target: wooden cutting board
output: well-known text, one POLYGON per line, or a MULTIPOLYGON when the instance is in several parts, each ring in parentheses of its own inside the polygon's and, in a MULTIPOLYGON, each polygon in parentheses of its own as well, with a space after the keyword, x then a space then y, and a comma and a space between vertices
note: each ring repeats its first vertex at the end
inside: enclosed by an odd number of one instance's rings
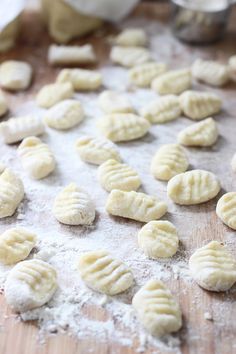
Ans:
MULTIPOLYGON (((184 319, 184 327, 180 334, 181 340, 181 349, 184 354, 236 354, 236 307, 235 303, 236 297, 235 287, 229 294, 217 294, 204 291, 195 284, 181 292, 180 301, 184 319), (196 297, 204 308, 213 314, 214 321, 208 321, 204 318, 202 309, 194 305, 196 297), (190 332, 196 333, 197 341, 190 332), (214 316, 220 312, 221 316, 214 316)), ((78 340, 67 334, 56 334, 47 339, 44 345, 39 344, 37 337, 38 333, 36 325, 32 323, 21 323, 17 317, 6 305, 3 295, 0 295, 0 354, 45 354, 94 353, 98 354, 113 353, 121 353, 125 354, 134 353, 138 343, 138 338, 133 344, 133 348, 125 347, 113 342, 102 343, 98 338, 80 339, 78 340)), ((29 12, 24 15, 23 28, 17 46, 8 53, 0 55, 0 61, 12 58, 30 61, 36 72, 32 86, 27 92, 16 94, 7 94, 12 109, 10 113, 14 114, 14 108, 34 95, 42 85, 53 81, 59 70, 47 66, 47 48, 51 41, 41 23, 37 12, 29 12)), ((206 57, 225 60, 236 51, 236 10, 232 11, 231 21, 228 33, 224 40, 212 46, 199 48, 182 44, 181 50, 176 51, 175 42, 171 36, 160 36, 159 49, 161 54, 164 50, 163 59, 168 54, 173 67, 186 63, 186 67, 193 53, 206 57), (169 52, 165 49, 169 44, 169 52)), ((230 233, 229 229, 218 220, 215 214, 215 201, 194 208, 195 212, 199 214, 204 227, 200 230, 196 227, 193 231, 191 239, 184 244, 187 250, 192 251, 209 240, 214 239, 225 241, 225 235, 230 233)), ((225 103, 226 108, 221 117, 222 121, 226 115, 225 125, 221 122, 223 134, 218 147, 228 139, 234 142, 236 152, 236 88, 235 84, 230 84, 224 90, 220 90, 225 103)), ((164 24, 168 22, 169 8, 167 4, 152 3, 140 4, 130 17, 141 17, 144 22, 154 18, 164 24)), ((93 44, 99 57, 99 66, 107 65, 108 61, 109 46, 102 36, 90 36, 78 43, 89 42, 93 44)), ((105 316, 101 311, 94 309, 88 310, 88 316, 102 321, 105 316)), ((175 283, 169 282, 170 288, 175 287, 176 292, 186 286, 180 278, 175 283)), ((227 191, 236 189, 236 175, 227 181, 227 191)), ((163 354, 173 352, 148 348, 145 353, 163 354)), ((191 220, 186 220, 183 214, 183 227, 191 228, 191 220)), ((108 24, 105 28, 106 34, 116 32, 108 24)), ((231 249, 235 251, 236 241, 231 239, 231 249)), ((220 165, 222 161, 218 159, 216 163, 220 165)))

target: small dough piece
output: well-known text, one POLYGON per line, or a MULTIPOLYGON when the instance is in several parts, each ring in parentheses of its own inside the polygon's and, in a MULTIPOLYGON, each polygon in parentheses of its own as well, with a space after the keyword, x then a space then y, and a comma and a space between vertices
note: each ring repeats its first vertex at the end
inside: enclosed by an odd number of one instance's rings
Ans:
POLYGON ((56 65, 60 66, 67 65, 85 65, 96 62, 96 57, 95 53, 91 44, 87 44, 82 46, 70 46, 58 45, 54 44, 49 46, 48 55, 48 62, 52 65, 56 65))
POLYGON ((236 230, 236 192, 230 192, 225 194, 218 200, 216 208, 216 213, 221 220, 228 226, 234 230, 236 230))
POLYGON ((32 249, 35 247, 37 238, 35 234, 28 230, 20 227, 15 227, 17 228, 12 228, 7 230, 2 234, 0 236, 0 262, 6 265, 13 264, 23 260, 28 257, 32 249))
POLYGON ((118 92, 107 90, 108 91, 103 91, 99 96, 98 102, 100 107, 104 112, 109 114, 112 113, 132 113, 134 112, 134 108, 133 108, 131 103, 128 98, 124 95, 118 92))
POLYGON ((148 131, 150 127, 150 123, 145 119, 139 116, 134 114, 118 113, 107 115, 98 121, 97 126, 98 128, 105 137, 114 142, 118 142, 134 140, 143 137, 148 131))
POLYGON ((231 161, 231 165, 233 172, 235 172, 236 174, 236 152, 233 156, 232 160, 231 161))
POLYGON ((77 186, 75 183, 71 183, 60 192, 55 199, 53 207, 53 213, 56 219, 60 222, 64 224, 71 225, 91 225, 95 218, 95 208, 93 203, 88 194, 77 186))
POLYGON ((31 260, 28 260, 18 263, 10 272, 6 280, 4 292, 7 303, 17 312, 24 312, 44 305, 51 299, 57 288, 57 274, 55 269, 50 264, 38 259, 31 260))
POLYGON ((84 111, 80 102, 76 100, 69 99, 60 102, 56 104, 48 110, 45 114, 44 118, 44 122, 51 128, 57 129, 60 130, 66 130, 74 127, 84 120, 84 111))
POLYGON ((177 95, 187 90, 191 87, 191 71, 188 69, 180 69, 178 70, 174 70, 164 73, 156 78, 152 81, 151 88, 160 95, 173 94, 177 95))
POLYGON ((181 108, 184 114, 189 118, 196 120, 200 120, 202 119, 218 113, 221 109, 222 103, 220 97, 213 93, 209 92, 205 92, 193 91, 190 90, 183 93, 179 98, 181 108))
POLYGON ((140 87, 149 87, 154 78, 155 78, 167 71, 167 66, 165 63, 149 62, 147 63, 143 63, 135 66, 129 70, 129 78, 130 82, 140 87))
POLYGON ((27 89, 29 86, 31 82, 32 76, 32 69, 31 65, 25 62, 12 60, 10 60, 3 62, 0 66, 0 84, 2 88, 14 91, 23 90, 27 89))
POLYGON ((78 267, 81 277, 87 286, 96 291, 110 295, 115 295, 123 292, 129 288, 133 285, 134 281, 133 275, 130 269, 124 263, 117 259, 114 259, 107 251, 103 250, 94 251, 88 252, 82 255, 79 260, 78 267))
POLYGON ((62 83, 55 83, 46 85, 41 88, 36 97, 36 101, 38 105, 39 106, 43 108, 49 108, 53 106, 57 103, 66 99, 68 99, 72 97, 74 93, 72 84, 69 82, 66 82, 62 83))
POLYGON ((157 259, 158 258, 168 258, 173 256, 178 250, 179 240, 177 235, 177 231, 175 227, 171 222, 167 221, 151 221, 142 227, 138 234, 138 242, 139 246, 149 258, 157 259))
POLYGON ((148 41, 146 34, 143 29, 139 28, 126 28, 117 36, 115 40, 115 44, 119 46, 130 47, 128 46, 135 47, 139 47, 146 46, 148 41))
POLYGON ((156 99, 147 104, 141 111, 141 115, 148 120, 153 124, 159 124, 168 122, 177 119, 181 114, 181 110, 178 97, 174 95, 166 95, 166 96, 159 98, 156 99))
POLYGON ((161 146, 154 156, 151 163, 151 172, 157 180, 158 179, 168 181, 173 177, 178 174, 186 171, 189 165, 187 157, 184 150, 180 145, 176 144, 165 144, 161 146))
POLYGON ((198 204, 209 201, 215 197, 219 192, 221 187, 219 182, 217 178, 213 173, 203 170, 193 170, 183 173, 179 174, 171 179, 168 183, 167 188, 167 193, 170 198, 176 203, 182 205, 191 205, 198 204))
POLYGON ((219 63, 215 61, 198 59, 193 63, 192 68, 192 74, 194 78, 198 80, 213 86, 222 86, 226 84, 229 80, 230 78, 230 72, 228 66, 219 63))
POLYGON ((0 124, 0 134, 2 137, 3 141, 7 144, 11 144, 20 141, 29 136, 35 136, 43 134, 45 132, 45 128, 44 125, 41 120, 33 116, 24 116, 22 117, 12 118, 8 120, 1 123, 0 124))
POLYGON ((188 146, 200 146, 204 147, 213 145, 216 141, 218 137, 218 129, 215 120, 210 117, 200 122, 198 122, 182 130, 178 135, 178 142, 183 145, 188 146))
POLYGON ((127 165, 116 161, 116 160, 111 159, 101 164, 98 170, 98 178, 101 185, 104 189, 110 192, 114 189, 117 189, 125 191, 130 191, 134 190, 135 191, 140 187, 141 183, 140 178, 138 174, 134 169, 127 165))
POLYGON ((31 178, 37 179, 41 179, 47 177, 50 173, 54 171, 55 167, 55 160, 53 155, 47 144, 43 143, 39 138, 35 137, 29 137, 24 139, 18 148, 18 155, 20 156, 22 165, 27 172, 31 178))
POLYGON ((114 144, 109 140, 101 138, 97 138, 89 136, 83 136, 77 140, 75 146, 78 153, 81 159, 86 162, 97 165, 100 165, 107 160, 112 159, 120 162, 121 158, 118 150, 115 144, 114 144))
POLYGON ((0 176, 0 218, 11 216, 14 214, 21 201, 23 200, 24 196, 24 187, 22 182, 20 178, 13 173, 10 169, 6 168, 2 173, 0 176))
POLYGON ((134 191, 130 191, 112 190, 107 200, 106 205, 106 210, 109 214, 122 217, 131 219, 142 222, 147 222, 161 218, 167 211, 167 207, 166 203, 155 197, 148 195, 144 193, 139 193, 134 191))
POLYGON ((3 94, 3 93, 0 89, 0 117, 4 115, 8 110, 8 106, 4 95, 3 94))
POLYGON ((151 52, 145 48, 135 47, 131 47, 113 46, 110 53, 110 58, 113 63, 118 64, 125 67, 131 67, 144 63, 152 61, 152 59, 151 52))
POLYGON ((60 83, 71 83, 75 91, 92 91, 96 90, 100 88, 102 84, 102 76, 99 72, 92 70, 80 69, 74 68, 76 69, 62 69, 57 78, 57 82, 60 83))
POLYGON ((227 248, 217 241, 212 241, 204 246, 196 250, 190 258, 189 263, 189 267, 193 278, 198 284, 198 285, 207 290, 220 292, 221 291, 226 291, 230 289, 236 281, 236 263, 229 252, 228 252, 227 248))
POLYGON ((151 335, 160 337, 173 332, 177 332, 182 326, 182 317, 180 308, 176 301, 169 290, 162 281, 152 279, 148 281, 145 285, 140 288, 133 298, 132 303, 133 306, 137 312, 138 318, 144 327, 151 335))

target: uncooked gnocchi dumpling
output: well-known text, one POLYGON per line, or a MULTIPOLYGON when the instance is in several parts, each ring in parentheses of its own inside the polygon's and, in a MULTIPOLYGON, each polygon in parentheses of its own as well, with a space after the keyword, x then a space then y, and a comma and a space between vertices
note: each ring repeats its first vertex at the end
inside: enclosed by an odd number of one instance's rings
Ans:
POLYGON ((49 108, 53 106, 57 103, 73 96, 74 92, 73 87, 70 82, 66 82, 62 83, 59 83, 51 84, 43 86, 39 92, 38 93, 36 99, 38 106, 45 108, 49 108))
POLYGON ((70 46, 60 45, 52 44, 54 45, 50 45, 48 52, 48 60, 50 64, 55 65, 81 65, 85 64, 85 65, 96 62, 96 56, 94 52, 93 47, 89 44, 88 44, 81 46, 76 45, 70 46))
POLYGON ((167 186, 167 193, 170 198, 176 203, 182 205, 192 205, 202 203, 210 200, 214 198, 219 192, 221 187, 219 182, 217 178, 213 173, 203 170, 194 170, 179 174, 170 179, 167 186))
POLYGON ((35 137, 29 137, 24 139, 18 148, 18 153, 21 159, 22 166, 32 178, 36 179, 40 179, 44 178, 54 171, 55 167, 55 160, 53 155, 47 144, 43 143, 39 138, 35 137))
POLYGON ((169 290, 162 281, 152 279, 148 281, 145 285, 140 288, 133 298, 132 304, 135 309, 137 313, 138 318, 144 327, 148 332, 154 336, 162 336, 177 331, 181 328, 182 324, 182 317, 180 308, 176 301, 169 290))
POLYGON ((72 69, 62 69, 57 78, 57 82, 60 83, 71 83, 75 91, 91 91, 96 90, 101 87, 102 83, 102 76, 99 72, 91 70, 81 69, 76 68, 72 69))
POLYGON ((191 86, 191 71, 188 69, 180 69, 178 70, 174 70, 164 73, 153 80, 151 86, 154 91, 161 95, 172 94, 178 95, 179 94, 186 90, 188 90, 191 86))
POLYGON ((202 119, 218 113, 220 111, 222 103, 221 99, 215 94, 210 92, 206 92, 192 91, 190 90, 183 93, 179 98, 181 108, 184 114, 188 117, 194 120, 200 120, 202 119))
POLYGON ((117 189, 125 191, 130 191, 134 190, 135 191, 140 187, 141 183, 140 177, 136 171, 128 165, 124 164, 112 159, 111 159, 101 164, 98 170, 98 179, 102 187, 109 192, 114 189, 117 189))
POLYGON ((115 113, 113 114, 107 115, 98 121, 97 126, 103 135, 111 141, 116 142, 128 141, 140 138, 144 136, 148 131, 150 127, 150 123, 145 119, 141 117, 134 114, 128 113, 115 113))
POLYGON ((133 108, 131 103, 128 98, 124 95, 118 92, 112 91, 106 90, 108 91, 103 91, 99 96, 98 102, 101 109, 106 113, 130 113, 134 112, 134 108, 133 108))
POLYGON ((117 259, 114 259, 107 251, 103 250, 98 250, 85 253, 80 257, 78 267, 81 277, 87 286, 96 291, 110 295, 115 295, 125 291, 133 285, 134 281, 133 275, 131 271, 124 263, 117 259))
POLYGON ((231 161, 231 165, 233 172, 236 172, 236 152, 233 156, 233 157, 231 161))
POLYGON ((45 129, 44 125, 41 120, 33 116, 24 116, 22 117, 12 118, 8 120, 1 123, 0 124, 0 135, 5 143, 8 144, 16 143, 16 142, 20 141, 29 136, 35 136, 40 135, 44 133, 45 129))
POLYGON ((221 291, 226 291, 230 289, 236 281, 236 261, 232 257, 228 251, 227 248, 217 241, 212 241, 204 246, 196 250, 190 258, 189 262, 189 266, 193 279, 203 288, 207 290, 220 292, 221 291))
POLYGON ((71 128, 79 124, 84 118, 84 111, 80 102, 76 100, 69 99, 58 103, 54 106, 49 109, 45 114, 44 118, 44 122, 51 128, 57 129, 60 130, 66 130, 71 128))
POLYGON ((95 216, 95 208, 93 203, 89 195, 84 191, 78 187, 75 183, 71 183, 60 192, 55 199, 53 207, 53 213, 57 220, 63 224, 72 225, 91 225, 94 220, 95 216))
POLYGON ((125 28, 115 39, 115 44, 121 46, 129 47, 130 46, 137 47, 142 46, 140 47, 147 45, 147 38, 146 34, 143 29, 139 28, 125 28))
POLYGON ((6 168, 0 175, 0 218, 9 217, 7 216, 12 216, 15 212, 20 203, 23 199, 24 195, 24 187, 22 182, 20 178, 13 173, 10 169, 6 168))
POLYGON ((49 264, 41 260, 35 259, 31 260, 28 260, 18 263, 10 272, 6 280, 4 292, 7 303, 17 312, 24 312, 44 305, 51 299, 57 288, 57 274, 54 268, 49 264))
POLYGON ((179 102, 178 97, 174 95, 166 95, 166 96, 159 98, 156 99, 147 104, 141 111, 141 115, 145 118, 149 120, 152 124, 159 123, 165 123, 173 120, 178 118, 181 114, 181 110, 179 102))
POLYGON ((177 144, 166 144, 160 147, 160 148, 154 156, 151 163, 151 172, 155 178, 168 181, 174 176, 187 170, 189 164, 188 159, 183 148, 177 144))
POLYGON ((36 235, 32 232, 24 228, 18 227, 6 230, 3 234, 0 235, 0 262, 6 265, 13 264, 23 260, 28 256, 33 248, 36 244, 36 235))
POLYGON ((25 62, 13 60, 9 60, 4 62, 0 65, 0 84, 3 88, 14 91, 21 90, 25 90, 30 84, 32 76, 32 69, 31 65, 25 62))
POLYGON ((225 194, 218 200, 216 208, 216 212, 218 216, 226 225, 235 230, 236 230, 236 192, 230 192, 225 194))
POLYGON ((142 227, 138 234, 138 242, 139 246, 149 258, 168 258, 173 256, 177 252, 179 241, 176 228, 171 222, 167 221, 151 221, 142 227))
POLYGON ((167 207, 166 203, 155 197, 148 195, 144 193, 139 193, 134 191, 130 191, 112 190, 107 200, 106 205, 106 210, 109 214, 122 217, 131 219, 142 222, 147 222, 161 218, 167 211, 167 207))
POLYGON ((129 78, 130 82, 140 87, 147 87, 151 85, 152 80, 167 71, 167 65, 163 63, 151 62, 146 62, 148 63, 143 63, 135 66, 130 69, 129 72, 129 78))
POLYGON ((216 122, 212 118, 208 118, 200 122, 198 122, 182 130, 178 135, 178 142, 183 145, 188 146, 202 146, 204 147, 213 145, 216 141, 218 137, 218 130, 216 122))
POLYGON ((8 110, 8 108, 6 100, 1 90, 0 92, 0 117, 4 115, 8 110))
POLYGON ((228 66, 226 65, 221 64, 215 61, 198 59, 193 63, 192 68, 192 73, 193 77, 200 81, 204 82, 213 86, 222 86, 228 82, 230 78, 230 72, 228 66))
POLYGON ((131 47, 113 46, 110 53, 110 58, 113 63, 118 64, 125 67, 131 67, 144 63, 152 61, 152 59, 150 51, 144 48, 136 47, 131 47))
POLYGON ((108 160, 111 159, 118 161, 122 161, 118 150, 116 146, 109 140, 102 138, 97 138, 90 136, 83 136, 77 140, 75 146, 78 153, 81 159, 86 162, 94 164, 99 165, 108 160))

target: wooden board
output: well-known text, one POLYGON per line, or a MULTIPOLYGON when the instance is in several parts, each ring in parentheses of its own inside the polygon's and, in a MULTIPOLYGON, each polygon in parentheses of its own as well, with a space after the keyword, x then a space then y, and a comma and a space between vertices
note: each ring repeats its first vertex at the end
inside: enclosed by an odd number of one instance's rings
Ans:
MULTIPOLYGON (((217 294, 204 291, 196 285, 186 286, 182 279, 171 281, 167 284, 178 293, 184 319, 184 327, 180 333, 182 354, 232 354, 236 352, 236 308, 235 304, 236 296, 235 288, 228 294, 217 294), (203 316, 206 310, 213 314, 214 321, 206 321, 203 316)), ((127 354, 134 353, 138 343, 138 339, 133 343, 133 347, 123 347, 116 343, 109 342, 105 343, 96 338, 78 340, 66 334, 54 335, 47 339, 44 345, 39 344, 37 337, 37 327, 33 324, 20 322, 6 305, 3 294, 0 298, 0 354, 11 354, 35 354, 102 353, 120 353, 127 354)), ((6 54, 0 56, 0 61, 12 58, 29 60, 36 70, 33 83, 30 90, 24 93, 14 94, 7 93, 11 108, 11 114, 14 114, 14 108, 34 95, 42 85, 53 81, 58 71, 49 67, 46 60, 48 44, 51 42, 36 13, 25 13, 23 28, 17 47, 6 54)), ((230 241, 231 249, 235 252, 236 241, 232 238, 233 233, 218 220, 215 214, 215 201, 191 208, 196 217, 191 219, 188 215, 183 213, 178 221, 182 232, 188 229, 189 239, 184 239, 183 246, 189 254, 208 240, 215 239, 223 241, 230 241), (197 216, 201 218, 201 227, 192 227, 197 221, 197 216)), ((226 60, 231 54, 236 53, 236 15, 232 13, 230 29, 224 41, 208 47, 197 48, 182 44, 177 47, 173 38, 160 35, 159 44, 159 57, 164 60, 168 54, 172 67, 188 65, 195 54, 222 60, 226 60)), ((232 84, 220 91, 225 103, 225 109, 221 117, 221 137, 215 151, 222 149, 227 152, 227 138, 231 141, 230 150, 226 157, 226 161, 215 159, 215 170, 220 169, 222 164, 230 170, 229 163, 229 156, 233 152, 232 143, 234 141, 236 150, 236 92, 235 85, 232 84)), ((141 21, 156 20, 163 24, 167 23, 169 12, 168 4, 141 4, 130 18, 140 17, 141 21)), ((91 36, 77 42, 82 43, 88 41, 94 45, 99 58, 99 66, 106 65, 108 61, 109 45, 101 37, 91 36)), ((223 187, 228 191, 236 189, 236 176, 229 171, 228 176, 223 183, 223 187)), ((93 308, 86 310, 89 316, 102 320, 106 317, 106 312, 93 308)), ((144 353, 164 354, 171 351, 160 350, 149 348, 144 353)), ((113 33, 111 26, 106 26, 106 33, 113 33)), ((212 165, 213 161, 208 161, 212 165)), ((175 220, 175 215, 171 218, 175 220)))

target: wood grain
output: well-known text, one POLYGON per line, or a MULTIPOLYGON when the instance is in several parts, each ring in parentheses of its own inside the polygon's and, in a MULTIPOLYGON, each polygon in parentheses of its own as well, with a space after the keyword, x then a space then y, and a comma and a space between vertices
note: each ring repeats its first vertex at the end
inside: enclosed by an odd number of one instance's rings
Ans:
MULTIPOLYGON (((204 291, 196 285, 187 285, 182 279, 171 279, 168 284, 180 301, 184 319, 184 327, 180 333, 182 354, 234 354, 236 350, 236 308, 235 304, 236 296, 235 288, 228 294, 217 294, 204 291), (208 311, 213 314, 214 321, 205 321, 204 316, 204 311, 208 311)), ((0 354, 46 354, 91 353, 102 354, 115 353, 129 354, 134 353, 138 343, 138 338, 134 342, 133 347, 123 347, 116 343, 109 342, 103 343, 98 338, 76 339, 67 333, 50 336, 44 344, 40 344, 38 338, 38 331, 36 325, 32 323, 22 323, 5 304, 4 296, 0 294, 0 354)), ((48 67, 46 58, 48 45, 51 41, 41 23, 37 13, 26 13, 24 17, 23 29, 16 47, 8 53, 0 56, 0 61, 12 58, 27 60, 32 64, 35 70, 35 76, 30 90, 24 93, 14 94, 6 93, 11 107, 10 115, 14 114, 14 108, 24 101, 32 97, 42 85, 53 81, 60 69, 48 67)), ((185 239, 182 245, 190 253, 208 240, 214 239, 225 241, 224 236, 229 230, 217 218, 215 212, 215 201, 200 206, 192 207, 192 211, 201 218, 201 223, 204 227, 195 227, 189 239, 185 239)), ((227 36, 224 41, 209 47, 197 48, 198 52, 213 58, 224 59, 236 51, 236 32, 235 27, 236 15, 234 10, 227 36)), ((135 10, 131 17, 141 17, 147 20, 156 19, 163 24, 167 22, 169 11, 168 5, 162 5, 144 3, 135 10)), ((226 118, 225 136, 231 136, 235 143, 236 129, 236 120, 235 85, 228 86, 223 94, 227 109, 226 116, 229 112, 230 119, 226 118)), ((99 65, 102 66, 108 63, 109 46, 102 36, 89 36, 73 43, 83 43, 88 41, 94 45, 96 52, 99 57, 99 65)), ((188 65, 187 59, 195 52, 195 48, 182 44, 182 52, 176 52, 174 45, 171 51, 171 61, 181 65, 184 61, 188 65)), ((86 314, 101 321, 107 317, 105 310, 87 307, 86 314)), ((190 230, 193 221, 186 213, 180 221, 176 219, 180 226, 182 232, 190 230)), ((159 350, 152 348, 148 348, 144 353, 166 354, 174 351, 159 350)), ((106 24, 103 34, 115 33, 117 30, 106 24)), ((228 189, 236 187, 230 180, 227 184, 228 189)), ((166 44, 164 40, 160 44, 160 48, 164 48, 166 44)), ((236 242, 233 242, 232 248, 235 248, 236 242)), ((172 215, 173 220, 178 216, 172 215)))

